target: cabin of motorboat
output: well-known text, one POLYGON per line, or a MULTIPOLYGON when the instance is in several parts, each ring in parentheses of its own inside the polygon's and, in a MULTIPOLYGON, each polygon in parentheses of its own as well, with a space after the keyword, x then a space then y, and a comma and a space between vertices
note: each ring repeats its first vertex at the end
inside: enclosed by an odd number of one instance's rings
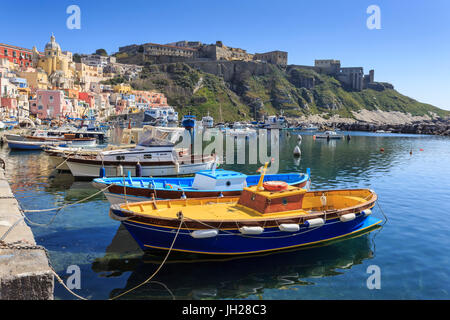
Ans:
POLYGON ((247 175, 238 172, 225 170, 216 170, 215 167, 211 170, 206 170, 200 171, 196 173, 193 181, 192 188, 198 190, 219 190, 223 191, 234 190, 239 190, 247 187, 247 175))

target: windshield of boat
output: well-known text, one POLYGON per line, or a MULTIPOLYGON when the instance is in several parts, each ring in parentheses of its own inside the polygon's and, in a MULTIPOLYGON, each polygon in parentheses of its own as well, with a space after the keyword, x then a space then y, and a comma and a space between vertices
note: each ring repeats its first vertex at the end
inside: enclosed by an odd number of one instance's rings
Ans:
POLYGON ((155 127, 150 127, 145 130, 140 136, 139 140, 138 145, 147 147, 150 146, 161 146, 174 145, 178 141, 184 130, 184 128, 155 127))

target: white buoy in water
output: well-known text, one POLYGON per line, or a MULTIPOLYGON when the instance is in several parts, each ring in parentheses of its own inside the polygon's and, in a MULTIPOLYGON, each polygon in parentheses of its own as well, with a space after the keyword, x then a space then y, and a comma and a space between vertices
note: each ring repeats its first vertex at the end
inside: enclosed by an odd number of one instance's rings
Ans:
POLYGON ((299 146, 297 146, 294 148, 293 155, 296 157, 300 157, 301 155, 301 151, 299 146))

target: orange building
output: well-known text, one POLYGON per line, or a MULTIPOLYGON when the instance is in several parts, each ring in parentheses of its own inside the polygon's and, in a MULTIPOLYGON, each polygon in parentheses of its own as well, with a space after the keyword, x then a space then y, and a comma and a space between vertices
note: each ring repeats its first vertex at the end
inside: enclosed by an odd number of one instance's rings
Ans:
POLYGON ((150 106, 152 107, 161 106, 166 106, 167 104, 167 99, 163 93, 154 92, 150 91, 143 91, 135 90, 131 92, 135 97, 136 104, 137 103, 146 103, 150 106))

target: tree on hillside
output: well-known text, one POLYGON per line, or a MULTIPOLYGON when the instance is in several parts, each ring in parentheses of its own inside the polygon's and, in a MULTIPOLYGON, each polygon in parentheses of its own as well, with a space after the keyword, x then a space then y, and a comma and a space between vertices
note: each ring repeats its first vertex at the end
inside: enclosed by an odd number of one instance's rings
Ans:
POLYGON ((97 49, 95 53, 97 55, 104 56, 108 56, 108 55, 105 49, 97 49))
POLYGON ((81 63, 81 57, 78 53, 74 53, 76 54, 73 54, 73 61, 77 63, 81 63))

